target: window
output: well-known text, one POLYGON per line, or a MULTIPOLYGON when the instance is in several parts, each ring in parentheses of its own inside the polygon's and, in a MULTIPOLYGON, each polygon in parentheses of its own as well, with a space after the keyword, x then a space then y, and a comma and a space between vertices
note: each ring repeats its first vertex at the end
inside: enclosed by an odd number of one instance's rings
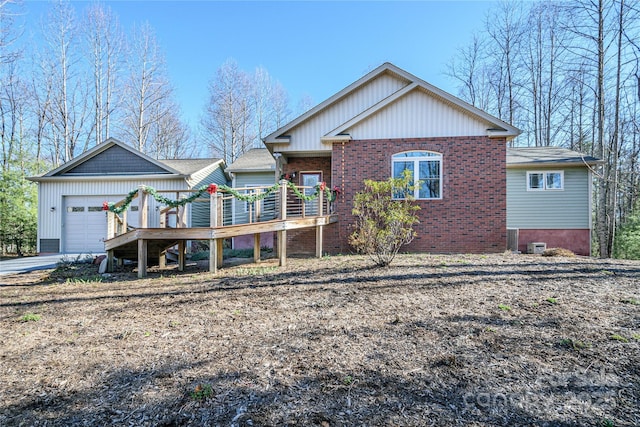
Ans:
MULTIPOLYGON (((413 196, 417 199, 442 199, 442 154, 428 151, 409 151, 392 155, 392 174, 394 178, 401 178, 405 170, 411 172, 414 182, 414 192, 413 196)), ((406 191, 394 194, 394 198, 401 198, 406 197, 406 191)))
POLYGON ((536 172, 527 172, 527 190, 530 191, 559 190, 563 190, 564 182, 563 171, 550 171, 540 172, 534 171, 536 172))

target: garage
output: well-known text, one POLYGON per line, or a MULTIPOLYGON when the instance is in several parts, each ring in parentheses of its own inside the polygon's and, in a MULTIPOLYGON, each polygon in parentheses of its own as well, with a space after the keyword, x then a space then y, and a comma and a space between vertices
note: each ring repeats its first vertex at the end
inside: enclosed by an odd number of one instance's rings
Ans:
POLYGON ((103 201, 105 200, 105 196, 66 196, 65 200, 63 218, 63 238, 64 252, 71 253, 100 253, 104 252, 104 242, 107 232, 107 226, 106 215, 102 208, 103 201))

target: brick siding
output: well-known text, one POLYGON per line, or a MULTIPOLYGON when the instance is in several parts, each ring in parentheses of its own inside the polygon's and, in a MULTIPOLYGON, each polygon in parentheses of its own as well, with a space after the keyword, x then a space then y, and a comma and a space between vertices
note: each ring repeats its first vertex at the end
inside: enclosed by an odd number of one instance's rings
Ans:
POLYGON ((336 143, 333 147, 333 185, 339 185, 343 190, 336 207, 340 220, 334 230, 327 234, 325 250, 329 252, 346 252, 350 250, 347 239, 352 230, 351 210, 354 194, 362 189, 364 179, 385 180, 391 175, 391 156, 395 153, 411 150, 435 151, 442 154, 443 183, 442 200, 423 200, 417 202, 421 209, 418 213, 421 222, 415 226, 417 237, 406 249, 413 252, 465 253, 502 252, 506 247, 506 141, 502 139, 490 139, 486 137, 450 137, 446 138, 427 138, 372 140, 356 140, 345 143, 336 143))
MULTIPOLYGON (((403 250, 413 252, 448 253, 480 253, 503 252, 506 248, 506 142, 504 138, 492 139, 485 137, 448 137, 444 138, 429 138, 358 140, 333 144, 332 157, 290 158, 284 169, 284 173, 323 170, 323 180, 332 186, 337 186, 342 190, 335 206, 335 211, 338 215, 338 223, 325 227, 324 242, 324 251, 331 254, 354 252, 348 243, 348 237, 353 231, 353 219, 351 212, 355 193, 363 190, 363 179, 386 180, 391 175, 391 156, 396 153, 411 150, 434 151, 442 154, 443 183, 442 200, 418 200, 420 223, 413 226, 417 232, 415 240, 403 250)), ((288 253, 315 253, 315 230, 300 230, 288 232, 288 253)))
POLYGON ((590 241, 591 237, 589 229, 520 229, 518 236, 518 248, 521 252, 526 253, 528 249, 528 244, 538 242, 546 243, 547 248, 563 248, 568 249, 579 255, 590 256, 590 241))
MULTIPOLYGON (((290 174, 295 172, 296 176, 293 182, 297 185, 302 185, 300 172, 322 172, 322 180, 328 184, 331 183, 332 172, 331 165, 331 157, 308 157, 302 158, 290 157, 283 166, 283 174, 290 174)), ((294 255, 306 255, 315 254, 315 228, 307 229, 293 230, 287 231, 287 254, 294 255)))

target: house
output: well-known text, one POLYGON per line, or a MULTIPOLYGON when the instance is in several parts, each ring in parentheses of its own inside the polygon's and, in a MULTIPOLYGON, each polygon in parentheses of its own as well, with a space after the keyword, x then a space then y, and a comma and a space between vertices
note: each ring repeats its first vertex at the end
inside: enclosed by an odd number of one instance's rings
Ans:
MULTIPOLYGON (((276 161, 266 148, 254 148, 244 153, 225 170, 232 178, 232 187, 239 190, 245 189, 245 194, 253 194, 257 189, 273 185, 277 182, 276 169, 276 161)), ((253 204, 235 199, 232 205, 232 224, 239 224, 248 223, 251 215, 253 221, 274 219, 276 210, 275 195, 253 204), (256 214, 260 218, 255 218, 256 214)), ((232 237, 232 249, 246 249, 253 248, 254 240, 252 235, 232 237)), ((262 246, 273 248, 273 232, 260 234, 260 241, 262 246)))
MULTIPOLYGON (((330 253, 350 253, 348 237, 353 230, 352 203, 355 193, 363 189, 363 179, 384 180, 393 176, 400 176, 405 169, 411 170, 417 182, 415 196, 421 209, 418 213, 420 221, 415 227, 418 236, 406 249, 412 251, 449 253, 484 252, 503 252, 507 247, 506 143, 521 133, 518 129, 480 110, 389 63, 385 63, 265 138, 264 142, 277 161, 278 174, 295 176, 295 184, 310 185, 322 181, 341 190, 333 208, 339 221, 326 227, 324 233, 324 251, 330 253)), ((294 243, 289 252, 313 253, 315 237, 312 231, 301 230, 288 233, 287 238, 294 243)))
POLYGON ((553 147, 532 147, 530 148, 507 148, 507 226, 514 235, 511 249, 527 252, 531 243, 544 243, 548 247, 560 247, 568 249, 579 255, 591 255, 592 183, 592 170, 602 162, 593 157, 563 148, 553 147))
MULTIPOLYGON (((107 222, 102 202, 116 202, 124 198, 128 193, 142 185, 150 186, 157 190, 173 190, 162 194, 171 198, 188 197, 189 193, 183 191, 198 188, 211 183, 227 184, 228 180, 223 159, 156 160, 115 139, 109 139, 72 160, 49 172, 29 179, 38 183, 38 253, 95 253, 104 252, 104 240, 107 233, 107 222)), ((191 226, 209 226, 209 203, 193 203, 187 211, 186 223, 191 226)), ((158 227, 158 215, 149 215, 150 227, 158 227)), ((149 211, 157 211, 161 205, 152 199, 149 205, 149 211)), ((136 226, 138 215, 129 213, 129 225, 136 226)), ((128 211, 138 212, 137 200, 134 200, 128 211)))

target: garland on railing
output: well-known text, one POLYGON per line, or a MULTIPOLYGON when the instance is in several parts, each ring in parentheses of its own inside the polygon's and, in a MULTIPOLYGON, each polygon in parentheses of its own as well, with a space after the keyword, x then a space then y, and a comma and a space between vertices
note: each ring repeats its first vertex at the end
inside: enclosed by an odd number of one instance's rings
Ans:
MULTIPOLYGON (((177 200, 173 200, 163 196, 157 192, 157 190, 149 186, 142 186, 143 191, 153 196, 156 201, 172 208, 183 206, 194 201, 207 191, 211 196, 220 190, 228 193, 232 195, 240 201, 252 203, 263 199, 276 192, 279 188, 279 183, 265 189, 265 191, 253 194, 243 194, 232 188, 224 185, 209 184, 211 185, 201 187, 193 194, 189 197, 177 200)), ((322 192, 325 192, 328 201, 333 203, 340 191, 337 186, 332 190, 328 189, 325 182, 317 183, 313 194, 307 195, 303 194, 292 182, 287 181, 287 185, 298 197, 304 201, 311 201, 319 197, 322 192)), ((103 202, 103 210, 119 214, 125 211, 129 206, 137 194, 139 190, 135 189, 128 194, 120 206, 116 206, 116 203, 103 202)))
POLYGON ((224 191, 231 194, 236 198, 241 201, 252 203, 256 201, 261 200, 276 192, 279 188, 279 184, 275 183, 273 186, 266 188, 264 192, 257 193, 253 194, 243 194, 232 188, 222 184, 219 188, 224 191))
POLYGON ((307 195, 303 194, 291 181, 287 181, 288 186, 298 197, 304 201, 311 201, 319 197, 322 192, 324 192, 329 202, 332 202, 336 200, 337 196, 340 192, 340 190, 336 185, 332 190, 327 187, 325 182, 321 182, 315 185, 315 189, 313 194, 307 195))
POLYGON ((128 209, 129 206, 134 198, 138 193, 138 189, 130 191, 123 201, 122 205, 118 206, 114 203, 110 203, 104 200, 103 204, 102 209, 106 211, 110 211, 117 214, 121 214, 123 212, 128 209))

